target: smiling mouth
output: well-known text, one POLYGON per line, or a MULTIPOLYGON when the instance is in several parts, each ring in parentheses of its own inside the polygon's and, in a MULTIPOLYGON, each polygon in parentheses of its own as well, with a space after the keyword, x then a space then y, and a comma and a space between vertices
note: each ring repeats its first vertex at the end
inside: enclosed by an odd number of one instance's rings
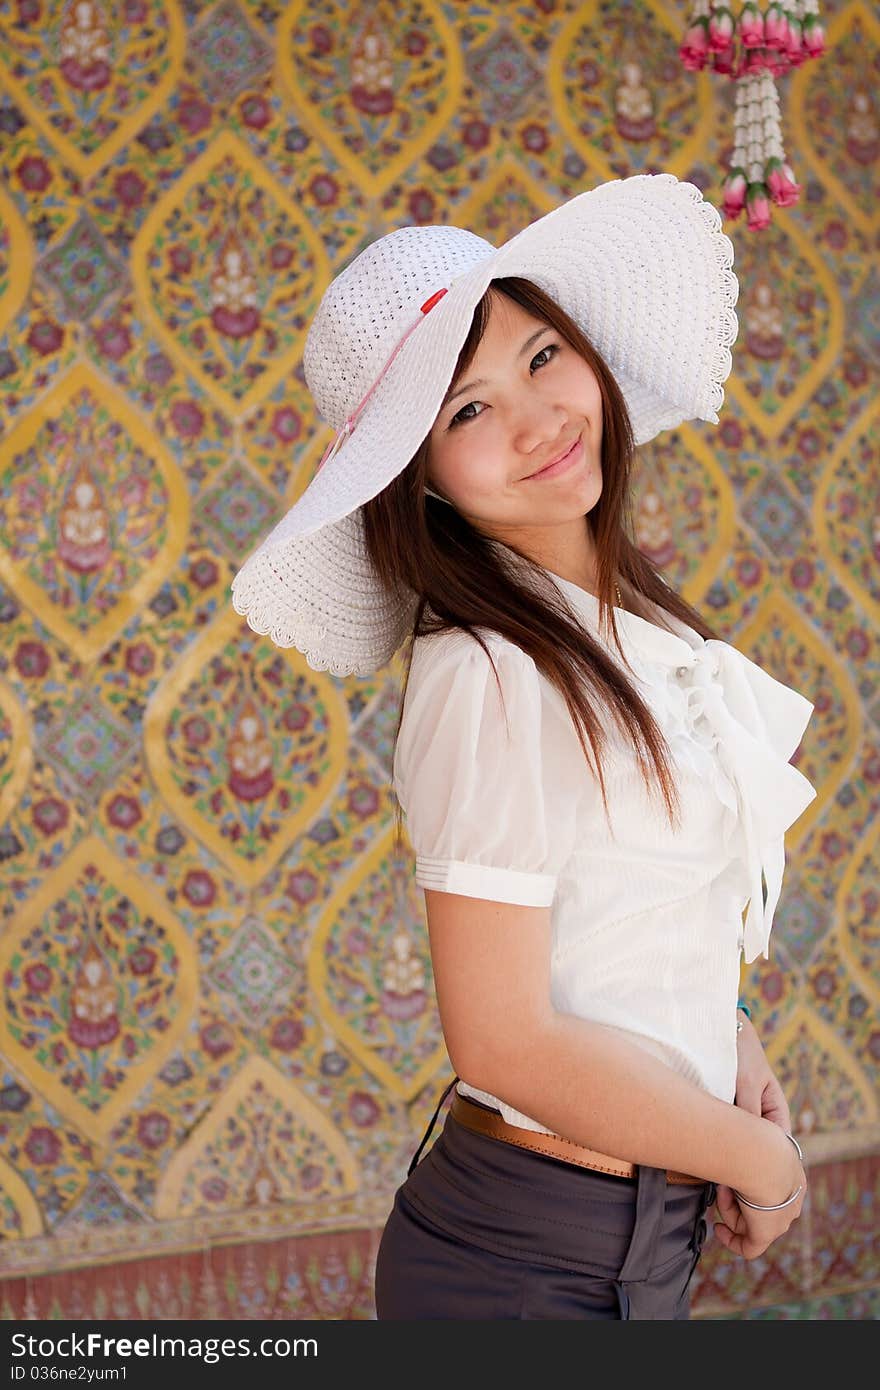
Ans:
POLYGON ((582 438, 578 436, 564 455, 552 463, 545 466, 523 479, 528 480, 548 476, 552 476, 565 470, 576 461, 582 450, 582 438))

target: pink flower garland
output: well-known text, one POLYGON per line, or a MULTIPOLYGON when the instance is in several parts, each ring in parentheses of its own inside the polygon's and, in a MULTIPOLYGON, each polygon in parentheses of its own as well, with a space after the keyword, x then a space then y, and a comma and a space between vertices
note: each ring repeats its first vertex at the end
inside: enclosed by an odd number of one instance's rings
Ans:
POLYGON ((734 122, 734 150, 723 188, 723 215, 735 220, 745 208, 748 230, 762 230, 770 224, 771 204, 786 208, 798 202, 801 190, 787 160, 782 142, 778 94, 773 79, 825 52, 825 34, 819 16, 818 0, 792 0, 787 6, 773 0, 763 9, 753 0, 746 0, 735 17, 728 5, 696 0, 678 53, 687 71, 699 71, 711 65, 713 71, 737 81, 734 122))

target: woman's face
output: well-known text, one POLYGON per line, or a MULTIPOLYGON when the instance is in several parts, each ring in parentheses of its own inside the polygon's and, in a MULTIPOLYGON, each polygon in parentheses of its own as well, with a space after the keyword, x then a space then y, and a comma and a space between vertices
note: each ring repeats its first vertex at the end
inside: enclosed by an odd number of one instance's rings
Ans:
POLYGON ((567 523, 580 525, 601 494, 602 403, 598 381, 589 365, 557 332, 505 296, 492 291, 489 323, 471 363, 439 412, 428 437, 428 484, 480 529, 502 540, 537 538, 536 528, 557 528, 567 523), (575 450, 566 467, 555 473, 535 474, 563 454, 574 442, 575 450))

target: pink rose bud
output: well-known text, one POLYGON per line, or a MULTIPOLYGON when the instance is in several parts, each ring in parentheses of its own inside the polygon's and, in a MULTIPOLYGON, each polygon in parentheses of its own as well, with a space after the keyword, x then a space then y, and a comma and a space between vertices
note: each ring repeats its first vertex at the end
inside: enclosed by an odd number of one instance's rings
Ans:
POLYGON ((781 76, 788 72, 792 64, 790 58, 785 50, 766 50, 771 57, 767 65, 769 71, 773 77, 781 76))
POLYGON ((747 0, 737 22, 737 31, 744 46, 750 48, 764 44, 764 23, 763 18, 756 4, 747 0))
POLYGON ((732 45, 735 28, 735 20, 731 11, 725 7, 721 6, 712 10, 709 20, 709 43, 712 50, 717 53, 721 53, 725 51, 732 45))
POLYGON ((789 18, 786 47, 786 52, 790 60, 796 65, 798 58, 804 51, 802 36, 803 27, 801 20, 796 16, 792 14, 789 18))
POLYGON ((747 48, 744 54, 744 61, 742 67, 742 71, 747 74, 762 71, 768 66, 768 60, 765 51, 763 47, 747 48))
POLYGON ((788 21, 782 5, 772 2, 768 7, 765 16, 765 42, 768 47, 777 48, 784 48, 787 42, 788 32, 788 21))
POLYGON ((747 183, 745 172, 742 168, 737 166, 730 171, 724 183, 722 212, 725 217, 735 219, 742 212, 745 202, 747 183))
POLYGON ((818 15, 812 14, 805 17, 803 21, 803 45, 811 59, 819 56, 825 51, 825 39, 823 27, 818 15))
POLYGON ((764 230, 770 225, 770 204, 763 182, 757 181, 749 184, 746 198, 747 230, 764 230))
POLYGON ((709 51, 708 30, 708 19, 704 17, 698 17, 694 24, 688 29, 678 51, 680 59, 687 71, 701 71, 706 63, 709 51))
POLYGON ((796 183, 792 170, 788 164, 774 158, 768 162, 768 168, 765 174, 765 180, 773 202, 782 207, 789 207, 798 202, 802 188, 796 183))
POLYGON ((732 43, 724 52, 717 51, 713 54, 712 65, 713 71, 721 75, 732 75, 736 69, 736 51, 735 47, 732 43))

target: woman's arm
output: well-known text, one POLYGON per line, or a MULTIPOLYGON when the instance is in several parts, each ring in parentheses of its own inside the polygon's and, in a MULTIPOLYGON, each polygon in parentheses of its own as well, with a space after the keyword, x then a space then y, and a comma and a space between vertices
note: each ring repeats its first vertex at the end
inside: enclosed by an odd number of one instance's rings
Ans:
MULTIPOLYGON (((469 1084, 497 1096, 554 1132, 583 1145, 636 1163, 684 1171, 737 1189, 754 1202, 769 1204, 783 1201, 805 1177, 794 1148, 778 1125, 709 1094, 635 1043, 606 1026, 555 1011, 550 1001, 550 909, 509 904, 425 889, 435 982, 447 1050, 456 1072, 469 1084)), ((788 1222, 789 1210, 776 1217, 788 1222)))
POLYGON ((478 1057, 463 1059, 458 1073, 471 1085, 494 1095, 553 1131, 581 1144, 637 1163, 683 1171, 737 1189, 754 1202, 769 1204, 783 1201, 803 1178, 795 1149, 779 1126, 746 1110, 717 1099, 634 1042, 603 1025, 558 1012, 537 1022, 524 1020, 507 1047, 487 1046, 478 1057))

